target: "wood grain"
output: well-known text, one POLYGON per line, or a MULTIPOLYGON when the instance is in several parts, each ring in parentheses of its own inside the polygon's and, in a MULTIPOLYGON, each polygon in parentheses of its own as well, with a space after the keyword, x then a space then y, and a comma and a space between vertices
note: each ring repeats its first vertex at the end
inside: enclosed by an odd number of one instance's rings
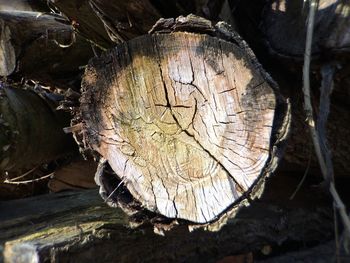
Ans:
POLYGON ((81 109, 87 137, 91 147, 104 157, 137 201, 149 210, 163 215, 167 217, 184 219, 199 223, 206 223, 214 220, 228 208, 241 200, 263 174, 270 157, 270 141, 276 106, 275 92, 260 74, 244 50, 228 42, 205 35, 185 33, 174 33, 169 35, 144 36, 121 45, 99 58, 93 59, 86 71, 83 81, 84 92, 81 101, 81 109))

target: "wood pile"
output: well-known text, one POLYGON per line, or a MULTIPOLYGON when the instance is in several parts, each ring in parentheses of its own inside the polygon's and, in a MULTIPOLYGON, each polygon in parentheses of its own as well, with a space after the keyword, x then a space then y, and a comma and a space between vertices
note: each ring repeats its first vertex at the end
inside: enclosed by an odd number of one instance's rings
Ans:
MULTIPOLYGON (((328 191, 330 181, 323 181, 306 120, 302 79, 309 7, 304 1, 278 0, 274 1, 256 0, 243 1, 227 0, 132 0, 128 1, 86 0, 28 0, 0 1, 0 255, 0 262, 68 262, 74 257, 77 262, 85 262, 96 254, 102 255, 96 262, 175 261, 196 262, 273 262, 284 252, 300 255, 294 251, 316 246, 311 250, 300 254, 327 262, 337 253, 337 259, 347 261, 339 245, 324 257, 316 256, 326 242, 332 242, 335 226, 337 234, 342 234, 328 191)), ((327 138, 321 149, 330 149, 336 185, 346 206, 350 200, 346 190, 350 177, 350 113, 350 0, 319 0, 315 20, 311 59, 311 98, 316 117, 324 114, 322 85, 330 85, 330 115, 323 123, 316 118, 315 127, 327 138)))

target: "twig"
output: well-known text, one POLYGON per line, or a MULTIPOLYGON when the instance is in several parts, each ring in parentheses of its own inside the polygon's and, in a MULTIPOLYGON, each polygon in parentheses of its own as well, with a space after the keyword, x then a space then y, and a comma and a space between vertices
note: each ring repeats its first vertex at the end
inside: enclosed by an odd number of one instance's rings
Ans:
POLYGON ((53 172, 49 174, 36 179, 27 180, 23 181, 15 181, 17 182, 9 181, 5 180, 4 183, 9 184, 16 184, 14 185, 26 184, 36 182, 50 177, 55 173, 53 172))
POLYGON ((310 154, 308 162, 307 167, 301 180, 297 186, 295 190, 290 197, 289 200, 293 200, 298 191, 299 191, 305 180, 311 165, 311 154, 310 154))
POLYGON ((7 179, 4 181, 5 183, 17 181, 17 180, 25 177, 30 174, 38 168, 40 166, 37 166, 33 168, 21 175, 17 177, 13 178, 7 179))
POLYGON ((106 203, 112 196, 116 191, 122 184, 123 182, 124 184, 125 178, 122 179, 124 180, 121 180, 117 186, 108 196, 105 200, 106 203))
MULTIPOLYGON (((340 198, 335 188, 333 177, 333 168, 331 164, 330 155, 329 151, 326 147, 326 138, 320 139, 320 135, 316 129, 315 122, 313 116, 313 110, 311 102, 310 87, 310 81, 309 77, 310 71, 311 50, 314 24, 315 15, 318 7, 318 0, 310 0, 310 4, 309 15, 307 25, 306 45, 304 57, 303 76, 304 109, 306 114, 306 121, 309 127, 315 150, 324 180, 329 183, 329 190, 333 198, 342 220, 344 226, 348 234, 350 235, 350 220, 346 212, 346 209, 344 204, 340 198), (323 146, 321 148, 321 142, 323 146)), ((326 117, 329 116, 327 112, 326 117)))
POLYGON ((339 235, 338 220, 337 213, 337 209, 334 203, 333 205, 334 223, 335 241, 336 253, 336 262, 339 263, 340 263, 340 254, 339 235))

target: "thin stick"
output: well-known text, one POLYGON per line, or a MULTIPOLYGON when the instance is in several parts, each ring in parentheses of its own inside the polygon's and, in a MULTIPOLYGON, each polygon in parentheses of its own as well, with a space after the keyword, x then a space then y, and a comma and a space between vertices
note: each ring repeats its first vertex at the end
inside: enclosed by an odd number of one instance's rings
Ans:
POLYGON ((116 191, 122 184, 125 180, 125 179, 124 177, 122 181, 120 181, 120 182, 117 186, 109 195, 105 200, 106 203, 116 191))
POLYGON ((295 190, 290 197, 289 200, 293 200, 295 196, 300 189, 304 182, 306 178, 311 165, 311 156, 310 154, 308 162, 307 167, 301 180, 297 186, 295 190))
POLYGON ((333 201, 333 205, 334 221, 334 227, 335 237, 336 255, 336 262, 339 263, 340 263, 340 253, 339 236, 338 231, 339 231, 338 227, 338 223, 337 210, 336 205, 333 201))
POLYGON ((307 28, 306 45, 304 57, 303 76, 304 109, 306 114, 306 121, 309 127, 315 150, 324 180, 329 181, 329 189, 340 215, 345 228, 350 236, 350 220, 346 212, 346 209, 344 204, 340 198, 335 188, 334 182, 332 177, 333 171, 327 166, 325 158, 328 158, 323 155, 320 144, 320 138, 315 126, 315 122, 313 116, 313 110, 311 102, 310 87, 310 80, 309 78, 310 70, 311 50, 313 33, 315 15, 318 7, 318 0, 310 0, 310 7, 307 28))
POLYGON ((10 184, 16 184, 14 185, 26 184, 35 182, 40 181, 47 178, 51 177, 54 173, 55 172, 53 172, 49 174, 36 179, 27 180, 23 181, 15 181, 17 182, 10 181, 6 181, 3 183, 10 184))
POLYGON ((17 180, 25 177, 30 174, 38 168, 40 166, 36 166, 25 173, 17 177, 13 178, 7 179, 4 181, 5 183, 17 181, 17 180))

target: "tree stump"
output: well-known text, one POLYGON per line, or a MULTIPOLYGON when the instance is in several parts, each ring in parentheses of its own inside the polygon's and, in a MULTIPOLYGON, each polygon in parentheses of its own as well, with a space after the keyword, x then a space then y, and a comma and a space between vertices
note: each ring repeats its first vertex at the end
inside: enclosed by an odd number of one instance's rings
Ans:
MULTIPOLYGON (((81 115, 86 143, 106 160, 136 201, 144 208, 169 218, 182 219, 201 224, 213 222, 260 195, 263 188, 265 178, 272 173, 280 156, 280 152, 289 124, 289 115, 286 102, 281 98, 275 85, 257 62, 252 52, 236 34, 225 29, 223 23, 212 27, 209 21, 199 19, 197 25, 212 35, 178 32, 163 34, 147 35, 116 46, 113 50, 91 60, 83 78, 83 92, 81 100, 81 115), (226 39, 219 39, 219 35, 226 39)), ((181 17, 177 22, 182 23, 181 17)))

